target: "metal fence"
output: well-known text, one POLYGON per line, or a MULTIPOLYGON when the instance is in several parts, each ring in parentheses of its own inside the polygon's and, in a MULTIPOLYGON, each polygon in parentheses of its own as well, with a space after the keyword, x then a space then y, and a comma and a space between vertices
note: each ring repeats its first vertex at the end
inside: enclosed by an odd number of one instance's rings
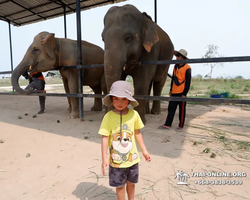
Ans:
MULTIPOLYGON (((174 101, 198 102, 205 103, 218 103, 218 104, 222 103, 245 104, 250 104, 250 99, 240 99, 218 98, 195 98, 185 97, 187 98, 175 97, 151 96, 135 95, 134 97, 137 99, 151 100, 174 101)), ((176 60, 168 60, 154 61, 138 62, 137 65, 154 65, 173 64, 177 64, 190 63, 194 64, 201 63, 208 63, 231 62, 241 62, 250 61, 250 56, 243 56, 239 57, 232 57, 210 58, 198 59, 176 60)), ((38 96, 69 97, 76 97, 80 99, 87 98, 102 98, 106 95, 98 94, 86 94, 80 93, 74 94, 66 93, 68 94, 62 93, 32 93, 29 95, 34 96, 38 96)), ((86 65, 68 66, 64 66, 62 70, 65 69, 80 69, 85 68, 104 67, 104 65, 102 64, 95 64, 93 65, 86 65)), ((0 95, 23 95, 18 93, 12 92, 0 92, 0 95)), ((79 106, 79 110, 80 120, 83 120, 83 106, 79 106)), ((6 71, 4 72, 0 72, 0 74, 8 74, 13 73, 10 71, 6 71)), ((78 78, 82 78, 82 76, 78 76, 78 78)), ((82 80, 81 81, 78 82, 82 82, 82 80)))

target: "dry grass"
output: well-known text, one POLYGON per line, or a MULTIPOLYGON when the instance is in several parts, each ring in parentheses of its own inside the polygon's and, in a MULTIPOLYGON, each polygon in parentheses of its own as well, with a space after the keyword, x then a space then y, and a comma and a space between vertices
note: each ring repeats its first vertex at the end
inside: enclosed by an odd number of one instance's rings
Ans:
MULTIPOLYGON (((192 78, 192 81, 188 97, 209 97, 211 93, 212 94, 225 92, 229 92, 230 94, 230 98, 250 99, 250 81, 246 79, 210 79, 192 78)), ((46 76, 46 86, 50 85, 54 85, 52 91, 53 92, 54 91, 63 90, 63 88, 62 83, 63 85, 62 79, 58 77, 54 78, 47 78, 46 76)), ((0 79, 0 87, 11 87, 9 88, 0 88, 0 92, 12 91, 10 78, 6 79, 0 79)), ((163 96, 167 96, 169 94, 170 84, 170 78, 168 78, 165 85, 163 90, 162 93, 163 96)), ((28 81, 24 79, 20 79, 19 82, 20 86, 25 87, 28 83, 28 81)), ((131 77, 128 77, 127 80, 128 81, 132 83, 133 81, 131 77)), ((91 92, 91 89, 88 91, 91 92)))

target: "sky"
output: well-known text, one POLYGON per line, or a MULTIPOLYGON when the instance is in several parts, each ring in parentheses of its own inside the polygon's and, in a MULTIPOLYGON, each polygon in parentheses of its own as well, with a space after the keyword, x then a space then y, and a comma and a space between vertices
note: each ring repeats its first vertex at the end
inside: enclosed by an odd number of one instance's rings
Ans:
MULTIPOLYGON (((250 0, 202 0, 176 0, 172 1, 168 0, 158 0, 157 5, 157 23, 170 37, 176 50, 185 49, 188 53, 188 58, 201 58, 205 55, 208 45, 212 44, 219 47, 218 53, 224 57, 239 56, 250 56, 250 0)), ((138 8, 141 12, 147 12, 154 20, 154 0, 130 0, 123 2, 100 7, 81 12, 82 39, 104 48, 104 44, 101 38, 101 34, 103 29, 103 18, 110 7, 115 6, 121 6, 127 4, 131 4, 138 8)), ((19 27, 11 26, 13 57, 13 68, 15 68, 21 61, 27 49, 37 34, 44 31, 55 33, 55 37, 64 38, 64 20, 62 16, 58 18, 52 19, 19 27)), ((233 78, 237 76, 241 76, 246 79, 250 79, 250 61, 246 62, 224 63, 223 66, 218 65, 213 69, 212 78, 233 78)), ((4 21, 0 21, 0 71, 11 71, 9 40, 9 25, 4 21)), ((72 39, 77 39, 76 28, 76 13, 67 15, 67 38, 72 39)), ((200 64, 190 64, 192 71, 192 76, 200 75, 204 76, 210 72, 210 65, 200 64)), ((172 73, 173 65, 171 65, 169 72, 172 73)))

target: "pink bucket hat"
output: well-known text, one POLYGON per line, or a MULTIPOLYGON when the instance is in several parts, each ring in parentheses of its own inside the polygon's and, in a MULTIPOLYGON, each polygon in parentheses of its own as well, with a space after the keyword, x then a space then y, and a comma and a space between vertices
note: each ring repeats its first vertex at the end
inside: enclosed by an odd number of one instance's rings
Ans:
POLYGON ((110 89, 110 93, 104 97, 103 101, 105 106, 110 107, 112 105, 112 101, 111 96, 119 97, 120 98, 124 98, 124 97, 130 100, 130 104, 134 107, 138 106, 139 104, 132 96, 132 88, 131 84, 125 81, 120 80, 113 83, 110 89))

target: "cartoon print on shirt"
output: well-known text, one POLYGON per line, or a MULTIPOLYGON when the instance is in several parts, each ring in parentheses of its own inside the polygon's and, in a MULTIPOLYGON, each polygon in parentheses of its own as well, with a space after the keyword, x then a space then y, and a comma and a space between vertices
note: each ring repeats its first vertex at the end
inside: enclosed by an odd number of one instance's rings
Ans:
POLYGON ((133 149, 132 137, 133 139, 133 132, 128 128, 127 124, 123 124, 122 127, 122 131, 120 131, 120 127, 116 128, 119 130, 115 132, 117 133, 112 134, 112 144, 110 150, 110 155, 111 153, 110 160, 110 165, 117 168, 118 167, 123 163, 129 161, 131 162, 132 161, 138 158, 138 155, 135 153, 133 154, 129 152, 133 149))

